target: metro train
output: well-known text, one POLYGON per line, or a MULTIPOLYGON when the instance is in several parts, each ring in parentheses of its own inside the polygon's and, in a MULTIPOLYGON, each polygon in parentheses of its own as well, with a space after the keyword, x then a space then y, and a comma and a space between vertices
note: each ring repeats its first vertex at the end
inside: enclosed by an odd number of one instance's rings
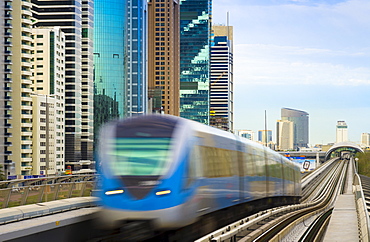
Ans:
POLYGON ((298 203, 301 193, 301 187, 300 182, 301 176, 299 167, 281 155, 259 144, 228 132, 211 127, 188 119, 167 115, 145 115, 110 122, 101 128, 99 139, 97 158, 99 164, 100 182, 100 188, 98 192, 101 207, 100 218, 103 224, 108 227, 114 227, 126 221, 149 221, 154 230, 171 230, 183 227, 194 223, 202 217, 242 205, 245 210, 251 204, 268 204, 272 206, 281 204, 298 203))

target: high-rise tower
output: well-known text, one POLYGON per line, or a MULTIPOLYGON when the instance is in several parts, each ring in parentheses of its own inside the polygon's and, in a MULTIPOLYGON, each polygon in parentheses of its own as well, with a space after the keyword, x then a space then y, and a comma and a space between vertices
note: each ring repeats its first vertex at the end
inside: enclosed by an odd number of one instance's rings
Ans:
POLYGON ((73 166, 77 165, 80 160, 93 160, 93 104, 93 57, 92 41, 93 18, 93 0, 62 1, 57 6, 54 1, 42 0, 31 0, 34 4, 33 10, 37 19, 36 27, 47 26, 60 26, 61 30, 65 33, 66 42, 65 55, 65 106, 65 162, 73 166))
POLYGON ((293 150, 294 148, 294 125, 292 121, 284 120, 278 120, 277 123, 277 130, 276 128, 277 136, 277 148, 280 150, 293 150))
POLYGON ((138 0, 136 1, 127 1, 128 5, 127 12, 127 32, 128 36, 127 41, 127 50, 126 54, 127 60, 127 116, 133 116, 147 113, 148 96, 147 89, 147 28, 148 17, 147 8, 147 0, 138 0))
POLYGON ((104 123, 115 118, 124 117, 127 112, 127 104, 126 100, 127 96, 127 59, 126 55, 127 51, 127 2, 120 0, 95 0, 94 46, 94 84, 95 88, 94 99, 94 122, 95 138, 97 138, 100 126, 104 123))
POLYGON ((12 21, 13 17, 11 4, 13 0, 4 0, 0 6, 0 29, 3 31, 0 31, 0 98, 1 102, 0 107, 0 164, 3 168, 5 179, 7 175, 15 175, 14 164, 11 153, 10 148, 13 144, 9 141, 11 134, 11 124, 10 119, 12 118, 11 113, 11 97, 12 87, 11 89, 12 81, 12 45, 13 41, 12 30, 12 21))
POLYGON ((336 143, 343 142, 349 141, 348 140, 348 127, 345 121, 337 121, 336 130, 336 143))
POLYGON ((172 115, 179 116, 179 89, 180 81, 179 72, 180 50, 179 35, 180 19, 179 21, 180 7, 179 0, 165 0, 163 1, 153 0, 148 2, 148 77, 149 99, 149 112, 170 114, 172 115))
POLYGON ((294 141, 294 149, 298 149, 300 147, 308 147, 309 137, 309 120, 308 113, 304 111, 297 110, 288 108, 282 108, 281 111, 281 120, 287 120, 293 122, 294 141))
POLYGON ((233 26, 213 26, 213 44, 211 48, 211 59, 210 63, 211 67, 210 92, 210 125, 228 131, 233 131, 233 45, 232 41, 233 31, 233 26))
POLYGON ((20 178, 21 175, 26 176, 32 174, 32 96, 31 98, 32 91, 31 87, 32 83, 32 57, 33 51, 32 28, 33 19, 31 9, 32 3, 28 0, 24 1, 13 1, 11 6, 12 26, 12 47, 8 49, 11 54, 12 63, 9 69, 5 69, 5 73, 11 81, 11 92, 13 93, 5 98, 10 101, 12 112, 10 121, 11 127, 11 135, 9 132, 9 140, 12 144, 8 152, 15 165, 15 174, 20 178))
POLYGON ((186 118, 194 120, 205 124, 209 124, 209 87, 210 49, 212 2, 211 0, 180 0, 180 88, 180 116, 186 118))

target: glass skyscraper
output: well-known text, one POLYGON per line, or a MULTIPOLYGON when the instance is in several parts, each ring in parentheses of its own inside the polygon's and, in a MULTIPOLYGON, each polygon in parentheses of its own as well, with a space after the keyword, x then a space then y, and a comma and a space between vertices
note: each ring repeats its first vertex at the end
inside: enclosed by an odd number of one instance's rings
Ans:
POLYGON ((133 116, 142 114, 147 112, 147 95, 147 66, 146 62, 147 58, 147 0, 128 0, 127 30, 128 40, 127 44, 128 48, 127 55, 127 95, 127 116, 133 116))
POLYGON ((127 111, 126 101, 127 93, 126 83, 127 67, 126 55, 127 51, 127 0, 95 0, 94 44, 94 85, 95 89, 94 96, 94 124, 95 136, 99 131, 99 127, 107 121, 120 117, 124 117, 127 111))
POLYGON ((186 118, 194 120, 205 124, 209 124, 209 82, 210 60, 211 14, 212 4, 212 0, 181 0, 180 3, 180 116, 186 118))
POLYGON ((300 147, 308 147, 309 137, 309 120, 308 113, 304 111, 296 110, 288 108, 282 108, 281 111, 281 120, 287 120, 293 122, 294 141, 293 142, 294 149, 296 149, 300 147))
POLYGON ((210 75, 211 73, 210 82, 210 125, 227 131, 233 131, 233 54, 232 47, 233 26, 213 26, 213 43, 211 48, 210 75))

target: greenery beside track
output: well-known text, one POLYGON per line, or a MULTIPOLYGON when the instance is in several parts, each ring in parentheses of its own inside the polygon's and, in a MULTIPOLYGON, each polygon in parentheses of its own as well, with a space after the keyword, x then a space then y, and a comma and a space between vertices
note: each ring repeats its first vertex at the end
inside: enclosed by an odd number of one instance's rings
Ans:
POLYGON ((358 158, 358 173, 362 175, 370 177, 370 151, 365 151, 365 153, 358 153, 356 154, 356 158, 358 158))

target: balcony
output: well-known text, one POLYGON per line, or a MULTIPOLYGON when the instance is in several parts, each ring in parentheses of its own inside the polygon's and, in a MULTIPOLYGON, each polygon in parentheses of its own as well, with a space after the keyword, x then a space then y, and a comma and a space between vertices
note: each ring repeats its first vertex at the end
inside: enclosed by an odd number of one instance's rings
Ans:
POLYGON ((9 38, 12 37, 13 37, 11 32, 6 32, 4 33, 5 37, 9 38))
POLYGON ((12 83, 12 79, 10 78, 5 78, 4 81, 6 83, 12 83))
POLYGON ((21 166, 21 170, 32 170, 32 166, 30 165, 26 166, 21 166))
POLYGON ((4 145, 10 147, 8 146, 12 146, 12 142, 5 142, 4 145))
POLYGON ((3 125, 6 127, 4 128, 12 128, 12 125, 8 123, 3 125))
POLYGON ((11 5, 5 5, 4 9, 7 10, 13 10, 11 5))
POLYGON ((12 20, 13 19, 11 14, 5 14, 4 17, 6 20, 12 20))
POLYGON ((7 56, 12 55, 12 51, 4 51, 5 56, 7 56))
POLYGON ((12 97, 10 96, 6 96, 3 98, 7 101, 12 101, 12 97))
POLYGON ((7 155, 12 155, 12 151, 4 151, 4 154, 7 155))
POLYGON ((12 70, 10 69, 4 69, 4 73, 7 74, 11 74, 12 72, 12 70))
MULTIPOLYGON (((8 114, 7 114, 3 116, 5 117, 3 118, 8 119, 12 119, 12 115, 8 114)), ((11 124, 7 124, 5 125, 9 125, 11 124)))
POLYGON ((7 132, 3 134, 5 135, 3 136, 8 137, 12 137, 12 133, 9 133, 7 132))

